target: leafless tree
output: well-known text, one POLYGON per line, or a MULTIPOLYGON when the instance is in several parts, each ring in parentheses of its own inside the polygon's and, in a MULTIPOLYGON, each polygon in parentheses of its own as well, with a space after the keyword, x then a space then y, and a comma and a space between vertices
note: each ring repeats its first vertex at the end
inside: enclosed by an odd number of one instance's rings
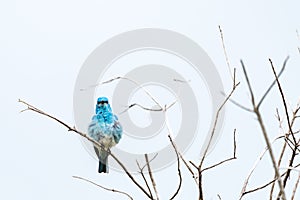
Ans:
MULTIPOLYGON (((280 199, 287 200, 287 196, 291 196, 290 200, 294 200, 300 180, 299 163, 300 129, 295 123, 300 117, 299 111, 300 109, 300 103, 291 111, 287 103, 283 88, 280 82, 280 77, 283 73, 286 67, 289 57, 284 60, 281 70, 277 73, 274 65, 271 59, 269 59, 270 67, 275 80, 266 88, 265 92, 260 99, 256 98, 255 90, 252 86, 246 67, 241 59, 241 65, 250 96, 251 108, 249 108, 232 99, 232 95, 240 84, 236 79, 236 69, 231 67, 229 59, 226 51, 223 32, 219 25, 220 36, 226 61, 232 80, 232 88, 225 97, 224 101, 219 107, 216 113, 214 113, 214 123, 213 128, 210 134, 210 139, 202 157, 199 163, 186 159, 183 153, 179 151, 173 138, 172 129, 168 122, 167 112, 177 101, 174 102, 169 105, 160 105, 158 101, 146 90, 135 81, 125 77, 116 77, 98 84, 105 84, 122 79, 130 81, 137 85, 157 104, 158 108, 152 109, 136 103, 129 105, 124 112, 136 106, 148 111, 159 112, 164 112, 166 123, 169 134, 167 135, 177 157, 177 168, 178 184, 175 191, 169 199, 175 199, 182 187, 183 179, 188 177, 183 177, 181 171, 183 167, 188 170, 198 189, 198 200, 204 200, 205 198, 203 187, 204 180, 203 173, 220 166, 226 162, 237 159, 236 153, 237 149, 236 134, 236 129, 233 130, 233 155, 230 157, 209 166, 205 165, 207 154, 216 130, 216 127, 219 121, 219 116, 226 103, 230 102, 244 110, 255 115, 259 125, 266 144, 266 147, 259 156, 245 179, 240 195, 240 199, 252 193, 269 188, 270 199, 280 199), (281 117, 278 107, 276 110, 276 116, 283 133, 272 140, 269 137, 266 127, 270 125, 265 123, 260 108, 271 90, 275 90, 277 86, 280 101, 281 100, 284 113, 281 117), (268 181, 263 185, 252 189, 248 189, 248 183, 253 174, 258 164, 267 153, 270 155, 271 161, 273 168, 274 178, 268 181), (273 144, 281 140, 282 146, 280 154, 276 155, 273 150, 273 144), (290 178, 293 170, 299 172, 295 182, 291 182, 290 178), (292 193, 287 195, 286 187, 289 181, 293 188, 292 193), (289 156, 289 163, 283 163, 282 157, 289 156), (275 195, 276 190, 274 185, 278 185, 278 193, 275 195), (288 126, 287 130, 284 130, 284 123, 288 126), (283 168, 284 172, 280 172, 283 168)), ((123 170, 134 186, 144 194, 146 198, 153 200, 160 200, 159 189, 157 186, 155 177, 151 167, 151 162, 156 156, 150 158, 146 153, 144 156, 146 164, 142 165, 137 161, 137 165, 139 170, 138 175, 142 177, 143 183, 137 181, 136 176, 129 172, 127 168, 118 157, 108 150, 109 155, 114 159, 123 170), (144 172, 146 168, 148 173, 144 172)), ((62 125, 69 131, 79 135, 101 148, 101 144, 91 138, 85 133, 77 130, 75 126, 70 125, 62 120, 22 100, 18 101, 27 107, 20 112, 28 111, 32 111, 51 119, 62 125)), ((124 195, 130 199, 134 199, 132 195, 119 189, 108 188, 79 176, 72 176, 75 178, 92 184, 102 189, 124 195)), ((217 198, 221 199, 220 194, 217 198)))

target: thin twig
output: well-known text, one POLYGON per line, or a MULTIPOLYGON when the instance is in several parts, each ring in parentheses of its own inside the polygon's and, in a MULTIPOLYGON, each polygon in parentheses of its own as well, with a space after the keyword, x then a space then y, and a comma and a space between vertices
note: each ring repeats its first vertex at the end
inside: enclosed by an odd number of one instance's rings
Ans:
MULTIPOLYGON (((283 157, 286 149, 287 143, 288 142, 285 142, 282 148, 282 150, 280 154, 277 166, 280 167, 282 160, 283 157)), ((275 182, 274 182, 271 187, 270 194, 270 200, 271 200, 273 195, 275 184, 275 182)))
POLYGON ((152 184, 154 191, 156 195, 156 199, 159 200, 159 197, 158 192, 156 186, 156 185, 152 172, 150 165, 149 158, 148 160, 148 155, 146 154, 144 154, 147 166, 148 171, 152 184))
POLYGON ((173 81, 181 83, 188 83, 192 81, 190 80, 186 80, 188 81, 174 78, 173 81))
POLYGON ((139 163, 140 162, 136 161, 138 167, 140 171, 139 173, 140 173, 145 183, 147 188, 148 188, 149 193, 151 197, 151 199, 153 199, 153 195, 147 180, 144 174, 143 169, 144 168, 141 168, 139 163))
POLYGON ((198 170, 198 167, 193 161, 189 161, 189 162, 192 166, 198 170))
POLYGON ((133 199, 128 193, 118 190, 112 188, 108 188, 100 185, 89 180, 78 176, 72 176, 73 178, 82 180, 90 183, 105 190, 118 193, 125 195, 130 199, 133 200, 133 199))
MULTIPOLYGON (((281 161, 284 155, 286 148, 287 144, 293 151, 293 149, 288 142, 290 141, 288 140, 287 139, 283 146, 280 154, 279 159, 277 166, 279 167, 281 163, 281 161)), ((298 102, 296 107, 294 111, 293 110, 293 114, 291 122, 291 126, 293 126, 295 121, 297 117, 296 118, 298 111, 299 113, 300 107, 300 102, 298 102)), ((272 200, 274 190, 275 182, 274 182, 271 187, 270 192, 270 200, 272 200)), ((283 130, 281 123, 282 123, 280 119, 279 112, 277 108, 276 110, 277 114, 277 118, 279 122, 280 126, 281 129, 283 130)), ((295 135, 295 132, 294 133, 295 135)))
POLYGON ((171 200, 173 200, 178 194, 181 188, 182 184, 182 177, 180 167, 180 159, 177 147, 176 146, 170 135, 168 135, 170 141, 175 151, 177 158, 177 168, 179 180, 179 183, 177 189, 170 199, 171 200))
MULTIPOLYGON (((262 151, 257 159, 250 170, 250 172, 248 174, 247 178, 245 179, 243 187, 241 191, 240 198, 238 199, 242 199, 244 193, 245 193, 249 180, 252 175, 254 171, 257 167, 259 163, 262 159, 267 151, 268 151, 268 147, 265 147, 263 151, 262 151)), ((271 142, 272 144, 279 139, 284 138, 284 135, 279 135, 281 136, 278 136, 271 142)), ((274 177, 274 180, 276 180, 276 177, 274 177)))
MULTIPOLYGON (((284 144, 281 152, 279 158, 277 165, 279 167, 280 167, 283 156, 284 155, 287 143, 288 142, 284 142, 284 144)), ((281 121, 281 119, 278 108, 276 108, 276 117, 278 121, 279 125, 279 128, 284 132, 282 125, 283 121, 282 119, 281 121)), ((275 186, 275 182, 273 182, 271 186, 270 193, 269 198, 270 196, 270 200, 274 199, 273 198, 273 195, 275 186)), ((276 176, 277 175, 274 175, 274 179, 276 176)))
MULTIPOLYGON (((255 192, 257 191, 265 188, 274 182, 278 180, 276 177, 275 179, 274 179, 271 181, 263 185, 258 187, 244 192, 242 195, 243 196, 250 193, 255 192)), ((280 176, 283 177, 283 175, 280 176)))
POLYGON ((236 129, 234 129, 234 136, 233 140, 234 140, 233 152, 233 156, 229 158, 222 161, 220 161, 220 162, 205 168, 201 170, 201 174, 202 173, 207 170, 211 169, 220 165, 224 163, 232 160, 237 159, 236 154, 236 129))
MULTIPOLYGON (((118 114, 122 114, 126 112, 130 109, 136 106, 139 107, 144 110, 149 111, 159 112, 164 110, 163 108, 150 108, 143 106, 142 105, 137 103, 132 103, 134 104, 130 104, 129 106, 125 106, 127 107, 121 112, 118 114)), ((167 106, 166 106, 165 110, 166 110, 170 108, 176 104, 177 102, 177 100, 174 101, 167 106)))
POLYGON ((166 108, 166 104, 165 106, 165 112, 164 110, 166 124, 168 131, 169 132, 168 137, 176 154, 177 160, 177 168, 179 180, 179 183, 177 188, 175 192, 170 199, 171 200, 175 198, 178 194, 181 188, 182 184, 182 177, 180 167, 180 159, 179 152, 175 143, 172 138, 173 134, 173 133, 170 127, 169 122, 166 111, 167 111, 166 108))
POLYGON ((249 92, 250 92, 250 94, 252 105, 256 106, 254 105, 256 105, 253 92, 249 79, 248 74, 247 74, 245 66, 242 60, 240 60, 240 61, 243 71, 245 77, 249 92))
POLYGON ((296 146, 297 142, 296 139, 293 133, 291 124, 290 120, 287 106, 284 94, 283 95, 283 91, 281 85, 279 81, 278 76, 275 70, 273 63, 271 59, 269 59, 269 61, 271 65, 271 67, 275 77, 279 91, 281 95, 281 99, 282 99, 285 111, 285 113, 289 129, 290 133, 291 134, 295 144, 296 146))
POLYGON ((192 176, 196 183, 197 185, 197 179, 193 171, 190 167, 187 162, 184 158, 182 154, 181 154, 172 138, 173 138, 173 132, 170 126, 167 114, 167 110, 168 110, 167 106, 165 105, 164 111, 165 117, 166 126, 169 133, 168 136, 169 139, 171 144, 172 144, 173 148, 175 151, 177 158, 177 168, 179 179, 179 181, 177 189, 173 195, 170 199, 174 199, 178 194, 181 188, 182 184, 182 176, 180 168, 180 159, 182 160, 185 165, 192 175, 192 176))
MULTIPOLYGON (((152 192, 150 188, 150 186, 147 179, 146 178, 144 172, 144 170, 147 165, 147 163, 143 165, 145 166, 141 167, 138 161, 136 161, 137 163, 137 165, 140 171, 139 173, 140 173, 148 189, 150 196, 151 194, 152 199, 154 199, 152 192)), ((157 157, 158 153, 157 153, 153 156, 154 157, 150 159, 149 162, 150 163, 157 157)))
POLYGON ((299 174, 295 184, 292 194, 291 200, 294 200, 297 189, 300 181, 300 172, 299 174))
POLYGON ((287 167, 283 168, 283 167, 279 169, 286 169, 284 170, 289 169, 295 171, 300 172, 300 169, 296 168, 298 167, 287 167))
POLYGON ((223 37, 223 32, 220 25, 218 26, 219 30, 222 43, 222 46, 223 50, 227 65, 230 75, 232 79, 233 83, 235 83, 234 77, 233 76, 233 72, 232 74, 229 60, 225 46, 224 35, 223 37))
POLYGON ((291 170, 291 166, 292 167, 295 160, 297 153, 297 149, 295 145, 295 148, 292 152, 292 153, 289 163, 289 169, 288 167, 287 172, 285 176, 283 182, 285 188, 288 179, 290 175, 291 170))
MULTIPOLYGON (((245 192, 241 195, 243 196, 250 193, 255 192, 259 190, 263 189, 270 185, 274 182, 277 181, 277 178, 273 179, 272 181, 270 181, 267 183, 263 185, 247 191, 243 191, 245 192)), ((286 172, 281 175, 279 176, 282 177, 286 174, 286 173, 286 172)), ((294 167, 299 167, 300 165, 300 164, 299 164, 294 167)))
POLYGON ((192 175, 192 177, 195 181, 197 185, 198 184, 197 179, 197 177, 191 168, 188 163, 180 152, 178 151, 180 157, 183 162, 189 171, 192 175))
POLYGON ((119 77, 115 77, 110 79, 106 81, 101 82, 93 85, 90 85, 89 87, 81 89, 81 91, 84 91, 89 89, 92 88, 105 84, 110 83, 116 80, 125 80, 129 81, 133 83, 138 87, 144 91, 150 98, 153 102, 161 108, 162 108, 162 107, 157 100, 153 97, 149 91, 148 91, 142 86, 137 82, 131 79, 126 77, 118 76, 119 77))
MULTIPOLYGON (((149 161, 149 165, 158 155, 158 153, 156 153, 149 161)), ((142 168, 142 170, 145 170, 143 169, 147 167, 147 164, 146 162, 142 168)))
MULTIPOLYGON (((271 90, 273 88, 277 81, 276 82, 276 78, 271 84, 262 97, 257 105, 258 109, 259 108, 266 97, 271 90)), ((278 78, 281 76, 285 69, 287 63, 289 59, 289 56, 287 56, 287 57, 284 61, 283 65, 279 73, 278 74, 278 78)))
MULTIPOLYGON (((238 107, 248 112, 252 112, 253 114, 253 110, 249 108, 248 108, 245 106, 244 106, 236 101, 232 99, 229 99, 229 101, 238 107)), ((222 92, 222 95, 225 96, 226 96, 226 94, 222 92)))
POLYGON ((137 103, 134 103, 130 105, 126 107, 127 108, 118 114, 122 114, 126 112, 130 109, 136 106, 139 107, 144 110, 149 111, 161 111, 164 109, 160 108, 156 108, 158 109, 145 107, 137 103))

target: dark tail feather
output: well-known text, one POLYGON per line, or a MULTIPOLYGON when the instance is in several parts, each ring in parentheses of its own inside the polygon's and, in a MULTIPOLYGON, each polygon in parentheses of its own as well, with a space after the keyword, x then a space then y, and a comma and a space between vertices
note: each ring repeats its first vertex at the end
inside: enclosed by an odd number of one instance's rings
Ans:
POLYGON ((108 165, 108 156, 107 156, 103 159, 99 159, 99 165, 98 172, 101 173, 107 173, 109 172, 108 165))

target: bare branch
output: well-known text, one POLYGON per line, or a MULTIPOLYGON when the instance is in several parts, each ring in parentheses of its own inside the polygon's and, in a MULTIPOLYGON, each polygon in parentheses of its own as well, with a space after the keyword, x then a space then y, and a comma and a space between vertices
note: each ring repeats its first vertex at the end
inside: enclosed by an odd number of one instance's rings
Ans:
POLYGON ((300 169, 296 168, 298 167, 287 167, 283 168, 283 167, 279 169, 289 169, 295 171, 300 172, 300 169))
POLYGON ((187 168, 193 176, 194 179, 195 175, 193 171, 190 166, 189 166, 187 161, 185 159, 181 153, 177 148, 177 147, 174 141, 173 140, 173 135, 174 135, 169 123, 168 117, 167 116, 167 112, 168 108, 166 105, 164 110, 166 125, 168 132, 169 132, 168 137, 172 145, 175 149, 176 153, 178 153, 179 156, 184 163, 187 168))
MULTIPOLYGON (((139 107, 144 110, 148 111, 152 111, 157 112, 164 111, 164 109, 162 108, 150 108, 143 106, 142 105, 137 103, 134 103, 126 107, 124 111, 123 111, 118 114, 122 114, 126 112, 130 109, 136 106, 139 107)), ((177 100, 174 101, 167 106, 166 105, 165 110, 167 110, 177 103, 177 100)))
MULTIPOLYGON (((288 143, 286 142, 285 142, 282 148, 282 150, 280 154, 277 166, 280 167, 282 160, 283 157, 286 149, 286 147, 288 143)), ((270 200, 272 198, 274 190, 275 184, 275 182, 274 182, 271 187, 270 194, 270 200)), ((273 178, 276 178, 276 174, 275 177, 273 178)))
POLYGON ((192 166, 198 170, 198 167, 193 161, 189 161, 189 162, 192 166))
MULTIPOLYGON (((245 192, 241 195, 243 196, 250 193, 255 192, 259 190, 263 189, 270 185, 274 182, 278 180, 276 178, 274 179, 271 181, 270 181, 267 183, 259 187, 246 191, 243 191, 245 192)), ((281 175, 279 176, 282 177, 286 174, 286 173, 286 172, 281 175)), ((294 167, 299 167, 300 165, 300 164, 298 164, 294 167)), ((240 200, 242 198, 241 196, 240 200)))
POLYGON ((129 105, 125 110, 119 113, 120 114, 122 114, 126 112, 133 107, 137 106, 138 107, 139 107, 144 110, 149 111, 161 111, 164 109, 160 108, 156 108, 158 109, 152 108, 148 108, 141 105, 137 103, 132 103, 134 104, 129 105))
MULTIPOLYGON (((286 148, 287 144, 291 149, 292 151, 294 150, 290 144, 289 145, 289 141, 290 141, 288 137, 285 137, 285 142, 282 148, 281 153, 279 157, 278 165, 277 166, 279 167, 281 163, 281 161, 284 155, 286 148)), ((291 126, 293 126, 295 121, 297 117, 297 114, 300 108, 300 103, 297 103, 297 105, 294 111, 293 110, 293 114, 291 122, 291 126)), ((272 199, 273 194, 274 190, 275 182, 274 182, 271 187, 270 194, 270 200, 272 199)), ((276 109, 277 114, 279 123, 280 125, 280 127, 283 131, 283 129, 281 125, 282 122, 281 122, 278 109, 276 109)), ((293 133, 296 134, 296 132, 293 133)))
MULTIPOLYGON (((233 83, 235 83, 234 77, 233 74, 235 74, 231 72, 231 69, 229 60, 225 46, 224 35, 223 37, 223 32, 220 25, 218 26, 219 30, 222 43, 222 46, 223 50, 227 65, 230 75, 232 79, 233 83)), ((235 71, 235 68, 234 69, 235 71)))
POLYGON ((292 194, 291 200, 294 200, 297 189, 300 181, 300 172, 299 174, 295 184, 292 194))
POLYGON ((182 181, 182 177, 180 167, 180 159, 178 151, 176 146, 170 135, 168 135, 170 141, 175 151, 177 158, 177 169, 179 178, 179 182, 178 187, 174 194, 173 195, 170 199, 171 200, 175 198, 179 192, 180 188, 181 190, 182 181))
MULTIPOLYGON (((229 99, 229 101, 238 107, 248 112, 252 112, 253 114, 253 110, 249 108, 248 108, 245 106, 244 106, 236 101, 232 99, 229 99)), ((226 96, 226 94, 222 92, 222 95, 226 96)))
MULTIPOLYGON (((149 191, 149 193, 152 197, 153 200, 154 198, 152 192, 150 188, 150 186, 145 176, 144 171, 145 167, 147 167, 148 163, 147 163, 143 165, 145 166, 141 167, 138 161, 136 161, 138 167, 140 171, 139 173, 140 173, 149 191)), ((158 153, 157 153, 149 160, 149 164, 150 163, 157 157, 158 153)))
POLYGON ((279 91, 280 92, 284 107, 285 111, 285 113, 289 129, 291 135, 292 135, 294 142, 295 146, 297 143, 296 139, 293 133, 291 124, 288 111, 286 102, 281 85, 279 81, 278 76, 273 65, 273 63, 271 59, 269 59, 269 61, 270 63, 275 77, 279 91))
POLYGON ((91 181, 87 179, 77 176, 72 176, 73 178, 82 180, 90 183, 105 190, 113 192, 118 193, 125 195, 130 199, 133 200, 133 199, 128 193, 118 190, 105 187, 91 181))
MULTIPOLYGON (((289 167, 292 167, 293 165, 293 163, 297 154, 297 148, 298 143, 296 139, 292 129, 292 125, 290 119, 286 102, 281 85, 278 79, 278 77, 271 59, 269 59, 269 61, 271 65, 274 75, 276 79, 277 84, 281 97, 284 107, 286 119, 287 119, 288 129, 289 127, 289 132, 287 138, 288 140, 288 136, 291 135, 293 140, 293 146, 294 146, 291 157, 289 163, 289 167)), ((287 172, 283 180, 283 188, 285 187, 288 179, 290 175, 291 169, 287 169, 287 172)))
MULTIPOLYGON (((198 167, 200 169, 201 169, 207 153, 209 148, 214 135, 218 120, 220 113, 225 105, 232 95, 237 87, 240 83, 238 82, 239 83, 235 83, 234 82, 233 87, 231 91, 227 97, 225 99, 218 109, 215 117, 213 127, 211 132, 209 141, 207 146, 205 150, 202 158, 198 167)), ((236 75, 234 74, 233 76, 235 77, 236 75)), ((235 79, 236 78, 232 79, 235 80, 235 79)), ((235 73, 235 70, 234 71, 235 73)))
POLYGON ((233 152, 233 156, 229 158, 219 162, 220 163, 217 163, 211 166, 207 167, 202 170, 201 169, 201 173, 202 173, 207 170, 211 169, 220 165, 224 163, 232 160, 237 159, 236 156, 236 129, 234 129, 234 136, 233 140, 234 140, 233 152))
POLYGON ((182 80, 174 78, 173 81, 183 83, 187 83, 191 81, 192 80, 188 80, 186 81, 187 80, 182 80))
POLYGON ((148 171, 152 184, 154 191, 156 195, 156 199, 159 200, 159 198, 157 190, 155 181, 151 170, 150 163, 148 157, 148 155, 146 154, 144 154, 147 166, 148 171))
MULTIPOLYGON (((182 184, 182 177, 180 167, 180 157, 183 158, 183 156, 180 156, 180 154, 175 143, 172 138, 173 134, 173 133, 169 124, 169 122, 166 111, 167 111, 167 107, 165 104, 165 109, 164 111, 166 124, 168 131, 169 132, 168 137, 176 154, 177 160, 177 168, 179 179, 179 183, 177 189, 170 199, 171 200, 175 198, 178 194, 181 188, 182 184)), ((187 166, 188 168, 190 167, 188 166, 187 166)), ((193 172, 192 173, 193 175, 193 172)))
MULTIPOLYGON (((257 159, 254 164, 252 168, 251 168, 249 173, 246 179, 245 179, 243 187, 241 191, 240 198, 238 199, 242 199, 242 198, 245 193, 249 180, 257 166, 264 156, 267 151, 268 151, 268 147, 265 147, 263 151, 262 151, 257 159)), ((272 144, 279 139, 284 138, 284 135, 281 135, 277 137, 271 142, 272 144)), ((274 179, 275 180, 277 180, 275 176, 274 179)), ((279 161, 281 160, 280 158, 279 161)))
POLYGON ((144 174, 143 169, 143 167, 142 169, 138 161, 136 161, 138 167, 140 171, 139 172, 141 175, 148 189, 149 193, 151 197, 151 199, 153 199, 153 195, 147 180, 144 174))
MULTIPOLYGON (((102 148, 102 145, 98 142, 89 137, 88 135, 84 133, 79 131, 74 127, 73 128, 59 119, 50 115, 43 111, 35 107, 24 101, 19 99, 19 102, 26 105, 27 106, 27 110, 35 112, 50 118, 54 120, 64 126, 70 131, 74 132, 85 138, 96 146, 100 148, 102 148)), ((149 198, 151 198, 150 194, 139 184, 131 174, 120 160, 112 153, 108 149, 108 154, 117 162, 124 171, 126 174, 139 189, 149 198)), ((105 150, 104 147, 103 150, 105 150)))
MULTIPOLYGON (((262 97, 257 105, 258 109, 259 108, 266 97, 271 90, 274 86, 276 83, 276 78, 271 84, 262 97)), ((288 60, 289 60, 289 56, 287 56, 287 57, 284 61, 283 65, 279 73, 278 74, 278 78, 281 76, 284 71, 288 60)))
POLYGON ((105 84, 110 83, 116 80, 120 80, 120 79, 129 81, 136 85, 136 86, 144 91, 150 98, 155 104, 161 108, 162 108, 162 107, 157 100, 153 97, 149 91, 148 91, 142 86, 137 82, 131 79, 126 77, 118 76, 119 77, 115 77, 106 81, 101 82, 90 86, 86 88, 81 89, 81 91, 84 91, 89 89, 94 88, 101 85, 105 84))
MULTIPOLYGON (((149 161, 149 165, 158 155, 158 153, 156 153, 149 161)), ((142 170, 145 170, 143 169, 147 167, 147 163, 143 165, 145 166, 142 167, 142 170)))
POLYGON ((245 66, 242 60, 240 60, 240 61, 243 71, 247 84, 250 94, 251 98, 252 105, 254 106, 256 105, 253 92, 252 87, 249 80, 248 74, 247 74, 245 66))
MULTIPOLYGON (((274 182, 278 180, 276 178, 271 181, 261 186, 254 189, 253 189, 243 192, 242 197, 240 199, 245 195, 250 193, 255 192, 259 190, 263 189, 270 185, 274 182)), ((283 177, 283 175, 280 176, 283 177)))
POLYGON ((216 128, 220 113, 225 105, 232 95, 239 84, 239 82, 237 83, 235 83, 236 79, 236 70, 234 70, 233 78, 234 84, 233 82, 233 87, 231 91, 227 96, 223 102, 218 109, 216 113, 216 115, 214 119, 214 123, 213 126, 208 143, 205 149, 202 157, 198 166, 198 168, 193 162, 189 162, 197 169, 198 173, 198 186, 199 196, 199 200, 203 200, 204 199, 203 195, 202 180, 202 166, 206 157, 207 153, 215 133, 216 128))
POLYGON ((64 126, 69 130, 67 131, 72 131, 74 129, 75 131, 75 128, 73 128, 61 120, 58 119, 50 115, 35 107, 20 99, 17 101, 19 102, 26 105, 27 107, 28 108, 21 111, 22 112, 29 111, 33 111, 45 116, 50 118, 56 121, 64 126))
POLYGON ((246 70, 245 66, 242 60, 241 59, 241 63, 248 87, 251 97, 252 107, 253 105, 253 111, 254 111, 256 115, 262 131, 265 141, 269 150, 269 152, 273 166, 280 190, 283 200, 286 200, 286 197, 283 184, 279 172, 275 158, 270 141, 263 122, 259 109, 256 104, 252 88, 246 70))

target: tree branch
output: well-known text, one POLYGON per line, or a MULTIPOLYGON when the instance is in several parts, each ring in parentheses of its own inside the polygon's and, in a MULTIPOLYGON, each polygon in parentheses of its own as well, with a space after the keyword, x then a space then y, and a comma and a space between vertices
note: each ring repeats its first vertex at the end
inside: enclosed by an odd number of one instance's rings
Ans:
MULTIPOLYGON (((102 145, 98 142, 89 137, 88 135, 84 133, 79 131, 74 127, 73 128, 59 119, 50 115, 43 111, 35 107, 24 101, 19 99, 19 102, 26 105, 27 107, 27 109, 20 111, 23 112, 29 110, 27 111, 32 111, 40 114, 50 118, 54 120, 62 125, 68 129, 68 131, 71 131, 76 133, 85 138, 96 146, 100 148, 102 148, 102 145)), ((108 149, 108 154, 117 162, 124 171, 126 174, 132 181, 147 197, 151 199, 151 197, 149 193, 140 185, 130 173, 121 161, 112 153, 108 149)), ((104 147, 103 150, 105 150, 104 147)))
MULTIPOLYGON (((275 79, 268 88, 262 97, 257 105, 258 109, 259 108, 266 97, 271 90, 273 88, 277 81, 275 80, 277 79, 275 79)), ((289 59, 289 56, 287 56, 287 57, 284 61, 283 65, 279 73, 278 74, 278 80, 280 76, 281 76, 285 69, 287 63, 289 59)))
POLYGON ((211 166, 205 168, 201 170, 201 174, 202 173, 207 170, 211 169, 220 165, 224 163, 232 160, 237 159, 236 154, 236 129, 234 129, 234 135, 233 142, 234 140, 233 151, 233 156, 229 158, 219 162, 220 163, 217 163, 211 166))
POLYGON ((156 195, 156 199, 159 200, 158 190, 157 192, 157 190, 155 181, 151 170, 150 163, 148 157, 148 155, 146 154, 144 154, 145 158, 148 171, 152 184, 154 191, 156 195))
POLYGON ((297 189, 300 181, 300 172, 299 174, 295 184, 292 194, 291 200, 294 200, 297 189))
POLYGON ((291 134, 294 141, 295 146, 297 143, 296 139, 293 133, 291 124, 288 111, 286 102, 281 85, 279 81, 278 76, 273 65, 273 63, 271 59, 269 59, 269 61, 271 65, 272 70, 274 74, 277 84, 281 97, 284 107, 285 111, 285 113, 288 125, 290 134, 291 134))
POLYGON ((241 59, 241 63, 243 70, 244 74, 248 87, 251 97, 252 107, 253 105, 253 110, 256 115, 260 126, 266 143, 269 150, 269 152, 273 166, 280 190, 283 200, 286 200, 286 197, 283 184, 279 172, 275 158, 270 141, 268 137, 267 130, 266 132, 265 126, 262 119, 260 111, 255 102, 255 100, 252 88, 246 70, 245 66, 242 60, 241 59))
POLYGON ((179 153, 175 144, 170 135, 168 135, 168 137, 175 151, 177 159, 177 168, 179 179, 179 183, 177 189, 173 195, 170 199, 171 200, 173 200, 178 194, 181 188, 182 184, 182 177, 180 167, 180 158, 179 153))
POLYGON ((140 171, 139 173, 140 173, 148 189, 149 193, 151 197, 151 199, 153 199, 153 195, 147 180, 144 174, 143 169, 145 168, 141 168, 139 163, 140 162, 136 161, 138 167, 140 171))
MULTIPOLYGON (((270 185, 274 182, 277 181, 277 178, 273 179, 272 181, 270 181, 267 183, 263 185, 253 189, 247 191, 243 191, 245 192, 241 195, 243 196, 250 193, 255 192, 259 190, 263 189, 270 185)), ((286 172, 281 175, 279 176, 282 177, 286 174, 286 173, 286 172)), ((294 167, 299 167, 300 165, 300 164, 299 164, 294 167)))
POLYGON ((90 183, 105 190, 113 192, 118 193, 125 195, 130 199, 133 200, 133 199, 128 193, 118 190, 105 187, 95 183, 87 179, 77 176, 72 176, 73 178, 82 180, 90 183))

